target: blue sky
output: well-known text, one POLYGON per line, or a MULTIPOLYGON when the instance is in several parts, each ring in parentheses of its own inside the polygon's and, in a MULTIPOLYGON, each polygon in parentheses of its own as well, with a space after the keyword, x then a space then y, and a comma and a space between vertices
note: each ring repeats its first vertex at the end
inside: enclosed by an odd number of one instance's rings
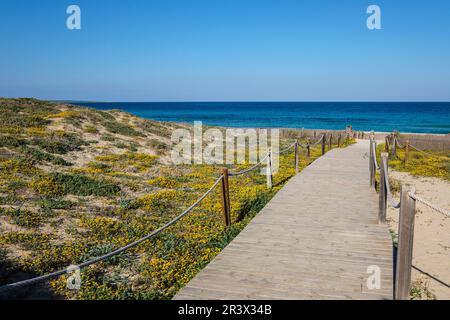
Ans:
POLYGON ((112 101, 178 101, 253 100, 300 101, 427 100, 450 101, 450 0, 423 1, 299 0, 129 0, 70 0, 0 0, 0 97, 32 96, 37 98, 112 101), (366 26, 366 9, 371 4, 380 5, 382 12, 382 30, 369 31, 366 26), (70 31, 66 28, 66 7, 74 3, 81 7, 82 30, 70 31))

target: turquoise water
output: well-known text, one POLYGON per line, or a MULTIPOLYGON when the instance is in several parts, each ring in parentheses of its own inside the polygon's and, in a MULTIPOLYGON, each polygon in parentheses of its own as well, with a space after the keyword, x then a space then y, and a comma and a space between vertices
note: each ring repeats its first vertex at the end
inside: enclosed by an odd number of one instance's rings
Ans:
POLYGON ((103 110, 108 109, 120 109, 145 118, 163 121, 184 122, 203 121, 204 124, 211 125, 234 127, 285 128, 330 129, 343 129, 347 125, 352 125, 355 130, 394 131, 420 133, 442 133, 446 134, 450 132, 450 102, 290 102, 149 102, 135 102, 131 103, 111 102, 71 102, 74 104, 92 107, 103 110))

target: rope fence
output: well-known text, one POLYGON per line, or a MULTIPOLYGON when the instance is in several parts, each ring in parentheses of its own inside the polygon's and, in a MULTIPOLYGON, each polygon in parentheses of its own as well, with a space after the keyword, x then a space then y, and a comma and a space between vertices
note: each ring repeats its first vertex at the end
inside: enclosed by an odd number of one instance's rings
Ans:
MULTIPOLYGON (((177 222, 179 220, 192 211, 195 207, 201 203, 203 199, 207 197, 221 181, 223 178, 222 174, 214 183, 209 190, 204 193, 199 199, 188 208, 176 217, 168 222, 164 225, 156 230, 145 236, 127 245, 115 250, 111 252, 98 257, 92 259, 75 266, 80 269, 84 268, 117 255, 150 239, 177 222)), ((21 281, 6 285, 0 287, 0 291, 31 285, 36 283, 45 281, 62 275, 68 273, 67 269, 63 269, 58 271, 26 280, 21 281)))
MULTIPOLYGON (((298 149, 299 147, 307 150, 307 157, 310 158, 310 147, 320 143, 324 144, 325 140, 325 134, 323 134, 319 140, 312 144, 302 145, 297 141, 278 152, 269 151, 260 161, 251 167, 237 172, 228 172, 228 169, 223 169, 223 173, 219 176, 207 191, 201 196, 190 206, 180 214, 159 228, 147 235, 122 247, 103 255, 91 259, 76 265, 69 266, 71 270, 82 269, 99 262, 120 254, 148 240, 157 235, 177 222, 192 211, 196 207, 221 183, 222 187, 222 197, 223 211, 225 219, 225 223, 227 227, 231 225, 229 188, 228 183, 228 177, 235 177, 245 174, 254 170, 266 163, 267 167, 267 186, 272 189, 272 156, 283 154, 293 148, 295 149, 295 168, 297 174, 299 165, 298 156, 298 149)), ((0 293, 50 280, 63 275, 70 273, 69 268, 67 268, 29 279, 16 282, 0 286, 0 293)))
POLYGON ((386 150, 387 152, 391 151, 391 154, 397 157, 397 158, 405 163, 407 163, 409 159, 409 153, 410 149, 414 149, 414 150, 423 154, 427 156, 435 158, 440 158, 444 156, 442 156, 436 155, 425 151, 418 147, 411 144, 409 140, 406 140, 405 145, 400 144, 398 140, 397 134, 389 134, 391 135, 387 136, 385 140, 386 144, 386 150), (405 151, 405 158, 401 159, 396 152, 397 148, 400 149, 404 149, 405 151))
MULTIPOLYGON (((394 208, 399 210, 398 237, 398 245, 396 267, 394 291, 395 299, 400 299, 405 300, 409 298, 411 283, 411 276, 414 230, 414 220, 416 212, 416 202, 422 203, 430 208, 446 217, 450 217, 449 211, 417 195, 414 188, 403 185, 401 186, 400 201, 394 201, 392 193, 388 173, 388 167, 389 152, 381 152, 381 165, 377 166, 376 143, 372 138, 370 144, 369 156, 370 186, 376 189, 375 175, 377 171, 380 173, 379 194, 379 223, 386 223, 386 214, 387 204, 394 208)), ((404 146, 399 144, 395 135, 391 135, 386 137, 385 151, 392 151, 395 156, 396 148, 405 149, 405 156, 404 163, 408 161, 409 148, 412 147, 421 151, 410 144, 408 140, 404 146)))

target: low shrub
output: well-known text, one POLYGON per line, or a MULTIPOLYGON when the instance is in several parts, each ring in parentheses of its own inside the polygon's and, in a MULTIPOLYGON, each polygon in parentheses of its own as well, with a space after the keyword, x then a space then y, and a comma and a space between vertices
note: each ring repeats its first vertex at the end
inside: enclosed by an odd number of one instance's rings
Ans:
POLYGON ((84 141, 74 134, 64 133, 60 135, 56 133, 54 133, 47 137, 36 137, 32 139, 32 144, 36 145, 50 153, 57 154, 65 154, 71 151, 81 150, 81 146, 88 145, 88 142, 84 141))
POLYGON ((109 132, 126 136, 146 136, 141 133, 141 132, 137 131, 132 127, 128 125, 115 121, 103 121, 102 123, 103 125, 109 132))
POLYGON ((38 149, 28 146, 24 146, 21 148, 21 152, 27 156, 39 162, 44 161, 46 161, 56 165, 67 166, 71 166, 72 164, 64 159, 42 151, 38 149))
POLYGON ((75 204, 75 203, 71 201, 56 197, 57 198, 45 198, 41 199, 40 204, 40 206, 44 209, 61 209, 59 210, 65 209, 69 209, 76 205, 75 204))
POLYGON ((4 135, 1 135, 0 138, 0 147, 7 147, 14 148, 26 145, 26 141, 25 140, 16 138, 16 137, 4 135))
POLYGON ((154 149, 160 154, 168 150, 169 148, 169 146, 165 143, 159 140, 154 139, 150 139, 147 144, 150 147, 154 149))
POLYGON ((119 186, 107 181, 91 178, 78 174, 73 175, 60 173, 54 173, 41 177, 32 181, 30 185, 33 189, 43 195, 51 196, 58 195, 60 196, 70 194, 80 196, 103 196, 108 197, 116 195, 120 192, 121 188, 119 186))
POLYGON ((45 215, 46 211, 34 211, 26 210, 18 208, 12 209, 3 209, 4 213, 3 214, 12 218, 12 222, 17 225, 23 227, 28 228, 32 228, 37 227, 48 217, 45 215))
POLYGON ((84 130, 86 133, 97 134, 99 131, 96 127, 89 125, 85 127, 84 130))

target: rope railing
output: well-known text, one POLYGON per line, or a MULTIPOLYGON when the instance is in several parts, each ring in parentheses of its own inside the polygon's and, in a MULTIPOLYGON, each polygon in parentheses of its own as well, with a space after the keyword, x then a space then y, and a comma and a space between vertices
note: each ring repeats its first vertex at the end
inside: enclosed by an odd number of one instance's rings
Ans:
POLYGON ((258 162, 258 163, 251 167, 238 172, 228 172, 229 176, 239 176, 249 172, 252 171, 257 168, 262 164, 263 164, 265 160, 269 157, 270 153, 271 152, 267 153, 265 157, 258 162))
POLYGON ((324 133, 315 143, 311 144, 311 146, 313 146, 317 145, 322 142, 322 141, 325 137, 324 133))
POLYGON ((398 141, 398 138, 395 136, 394 135, 395 142, 398 148, 403 149, 405 148, 405 146, 400 144, 398 141))
POLYGON ((293 144, 277 152, 272 152, 272 154, 280 155, 284 153, 294 147, 296 147, 294 146, 298 143, 296 142, 293 143, 293 144))
POLYGON ((380 167, 377 161, 376 152, 376 143, 377 142, 373 141, 372 140, 370 149, 372 153, 372 154, 375 167, 375 168, 378 172, 380 169, 380 167))
MULTIPOLYGON (((145 236, 139 239, 111 252, 98 257, 94 258, 74 266, 81 269, 96 263, 107 259, 122 253, 127 250, 140 244, 146 241, 160 233, 178 221, 189 213, 206 198, 223 179, 223 175, 221 175, 208 190, 189 207, 180 214, 156 230, 145 236)), ((68 273, 67 268, 62 270, 56 271, 51 273, 26 280, 20 281, 10 284, 0 286, 0 292, 10 289, 34 284, 36 283, 45 281, 68 273)))
MULTIPOLYGON (((439 158, 444 157, 442 156, 436 155, 425 151, 412 144, 411 144, 409 140, 407 140, 405 145, 400 144, 396 135, 392 134, 391 135, 393 149, 392 153, 400 160, 406 163, 408 161, 409 153, 409 149, 411 148, 421 153, 430 157, 439 158), (396 152, 396 148, 404 149, 405 151, 405 156, 402 160, 396 152)), ((387 142, 390 139, 386 139, 387 142)))
POLYGON ((396 209, 400 208, 401 203, 399 202, 401 201, 395 201, 392 194, 389 180, 388 173, 388 169, 385 161, 382 161, 383 170, 383 175, 382 179, 384 179, 385 188, 386 190, 387 200, 392 207, 396 209))
POLYGON ((450 217, 450 211, 447 210, 435 204, 434 204, 427 200, 419 196, 414 192, 410 192, 408 193, 411 198, 425 205, 439 213, 447 217, 450 217))
MULTIPOLYGON (((397 209, 400 208, 400 202, 396 202, 393 198, 387 173, 388 171, 387 164, 382 160, 382 165, 384 166, 383 175, 380 179, 384 179, 384 182, 386 187, 386 191, 387 199, 389 203, 392 207, 397 209)), ((415 193, 408 193, 415 200, 420 202, 424 204, 438 212, 446 216, 450 216, 450 212, 442 208, 419 196, 415 193)), ((371 155, 373 159, 375 167, 378 171, 382 171, 377 162, 376 150, 374 141, 372 141, 370 149, 371 151, 371 155)), ((408 146, 415 148, 414 146, 410 145, 408 146)))
MULTIPOLYGON (((227 227, 231 224, 229 199, 228 180, 228 176, 239 176, 254 170, 263 164, 267 160, 269 160, 267 164, 271 167, 271 155, 275 154, 279 155, 284 153, 295 147, 296 155, 295 164, 296 168, 296 172, 298 172, 298 154, 297 150, 298 146, 304 147, 296 141, 296 142, 278 152, 274 153, 270 151, 255 165, 247 169, 237 172, 230 172, 226 169, 224 169, 224 174, 220 175, 206 192, 200 197, 190 206, 180 214, 156 230, 145 236, 120 248, 119 248, 108 253, 91 259, 76 265, 70 266, 70 270, 78 269, 82 269, 120 254, 152 238, 177 222, 192 211, 196 207, 213 191, 220 182, 222 182, 222 186, 225 218, 227 227)), ((6 291, 22 287, 39 283, 70 273, 69 268, 66 268, 40 276, 0 286, 0 293, 6 291)), ((272 185, 271 168, 270 169, 270 184, 268 184, 271 189, 272 185)), ((322 140, 324 136, 322 136, 316 144, 322 140)), ((309 149, 310 145, 304 146, 309 149)))
POLYGON ((299 146, 301 145, 296 143, 298 142, 294 142, 293 144, 277 152, 273 152, 269 151, 260 161, 251 167, 238 172, 228 172, 228 175, 231 176, 239 176, 254 170, 263 164, 265 161, 271 154, 276 155, 280 155, 293 148, 296 144, 299 146))
MULTIPOLYGON (((416 213, 416 202, 422 203, 435 211, 440 213, 446 217, 450 217, 449 211, 423 198, 416 194, 415 189, 404 185, 401 186, 400 201, 396 202, 393 198, 388 175, 388 158, 389 154, 386 152, 381 152, 381 164, 379 168, 380 174, 379 203, 379 223, 386 223, 386 209, 388 204, 394 208, 399 210, 398 237, 398 243, 394 291, 395 295, 395 299, 408 299, 411 285, 411 273, 412 263, 414 228, 414 220, 416 213)), ((376 158, 375 142, 371 138, 370 145, 370 162, 369 166, 370 172, 370 180, 371 186, 375 186, 375 174, 377 165, 376 158)), ((391 146, 395 153, 396 146, 402 147, 398 142, 395 136, 391 136, 392 141, 391 146)), ((405 147, 405 159, 407 162, 407 155, 410 147, 412 147, 407 140, 405 147)), ((390 150, 386 146, 384 150, 390 150)), ((388 142, 388 137, 385 142, 388 142)))
POLYGON ((417 151, 422 153, 426 155, 431 157, 440 158, 441 156, 434 155, 423 150, 418 148, 415 146, 410 144, 409 146, 417 151))

